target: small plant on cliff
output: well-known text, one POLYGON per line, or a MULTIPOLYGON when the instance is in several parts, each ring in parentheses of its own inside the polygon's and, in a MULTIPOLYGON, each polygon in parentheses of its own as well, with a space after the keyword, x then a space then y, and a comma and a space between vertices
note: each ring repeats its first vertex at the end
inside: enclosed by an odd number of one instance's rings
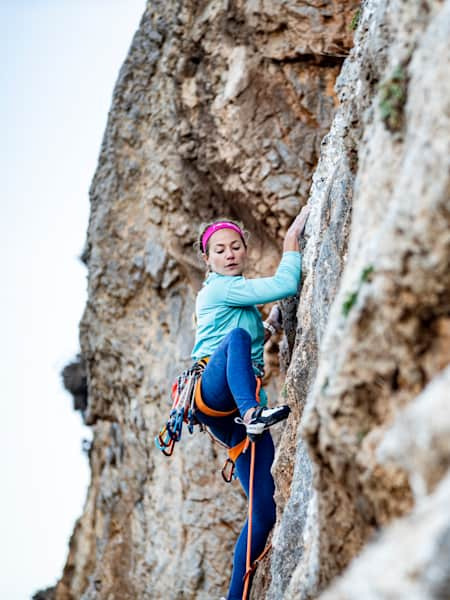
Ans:
POLYGON ((365 267, 361 273, 360 280, 359 284, 357 289, 347 293, 344 301, 342 307, 343 316, 347 317, 351 309, 355 304, 357 300, 360 289, 363 284, 371 280, 371 276, 374 271, 373 265, 369 265, 365 267))
POLYGON ((370 277, 374 270, 374 269, 373 265, 369 265, 364 269, 363 270, 361 274, 361 279, 360 277, 361 283, 362 283, 366 282, 370 280, 370 277))
POLYGON ((358 290, 351 292, 347 293, 346 297, 342 306, 342 311, 344 315, 344 316, 348 316, 349 312, 356 302, 358 296, 359 288, 358 289, 358 290))
POLYGON ((352 19, 349 25, 349 28, 351 31, 355 31, 359 23, 359 22, 361 15, 361 10, 362 9, 358 8, 353 15, 352 19))
POLYGON ((401 129, 403 122, 403 111, 407 96, 407 89, 408 81, 405 66, 398 66, 394 71, 390 78, 383 82, 380 87, 380 100, 379 105, 381 117, 389 131, 395 132, 401 129))

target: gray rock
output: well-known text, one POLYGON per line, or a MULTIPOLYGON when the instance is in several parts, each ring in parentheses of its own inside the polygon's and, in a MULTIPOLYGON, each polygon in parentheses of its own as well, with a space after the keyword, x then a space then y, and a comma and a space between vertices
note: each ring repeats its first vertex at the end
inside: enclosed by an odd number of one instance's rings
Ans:
POLYGON ((167 259, 167 252, 160 244, 150 238, 145 245, 145 271, 151 276, 155 283, 159 284, 161 279, 165 263, 167 259))
POLYGON ((299 212, 300 203, 298 198, 295 196, 290 196, 278 201, 276 205, 277 209, 286 213, 290 216, 295 217, 299 212))
POLYGON ((298 188, 300 182, 299 179, 291 175, 285 174, 278 175, 272 175, 266 178, 263 183, 264 188, 266 189, 268 193, 277 195, 282 198, 288 196, 295 194, 298 188))

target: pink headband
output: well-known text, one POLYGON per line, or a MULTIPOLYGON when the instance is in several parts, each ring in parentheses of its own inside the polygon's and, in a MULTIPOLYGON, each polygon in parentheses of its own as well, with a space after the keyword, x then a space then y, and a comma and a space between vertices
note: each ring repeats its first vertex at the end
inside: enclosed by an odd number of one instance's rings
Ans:
POLYGON ((243 234, 242 230, 238 226, 233 223, 229 222, 218 222, 220 223, 215 223, 209 226, 204 233, 201 240, 202 248, 204 253, 206 253, 207 242, 212 235, 217 231, 224 229, 231 229, 237 232, 243 239, 243 234))

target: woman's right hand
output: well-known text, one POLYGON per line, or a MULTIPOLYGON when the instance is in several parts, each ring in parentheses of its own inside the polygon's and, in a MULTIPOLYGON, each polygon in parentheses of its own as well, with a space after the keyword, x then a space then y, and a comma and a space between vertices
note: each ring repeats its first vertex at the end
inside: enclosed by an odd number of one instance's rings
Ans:
POLYGON ((287 230, 283 246, 283 251, 292 251, 290 250, 299 251, 299 245, 298 241, 300 236, 303 232, 310 211, 310 207, 306 204, 301 210, 299 214, 287 230))

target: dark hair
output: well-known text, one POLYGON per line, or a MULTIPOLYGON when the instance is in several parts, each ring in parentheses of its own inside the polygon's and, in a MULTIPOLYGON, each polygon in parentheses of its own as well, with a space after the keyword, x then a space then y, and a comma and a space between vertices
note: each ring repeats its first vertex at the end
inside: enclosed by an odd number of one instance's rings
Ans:
POLYGON ((195 246, 200 254, 206 254, 206 256, 209 256, 209 239, 206 245, 205 252, 203 252, 202 244, 202 240, 203 236, 208 228, 212 225, 219 223, 226 222, 231 223, 236 226, 242 231, 243 235, 240 235, 245 248, 247 248, 248 231, 246 231, 241 223, 231 220, 227 218, 223 218, 207 223, 208 224, 202 223, 200 230, 199 238, 195 244, 195 246))

